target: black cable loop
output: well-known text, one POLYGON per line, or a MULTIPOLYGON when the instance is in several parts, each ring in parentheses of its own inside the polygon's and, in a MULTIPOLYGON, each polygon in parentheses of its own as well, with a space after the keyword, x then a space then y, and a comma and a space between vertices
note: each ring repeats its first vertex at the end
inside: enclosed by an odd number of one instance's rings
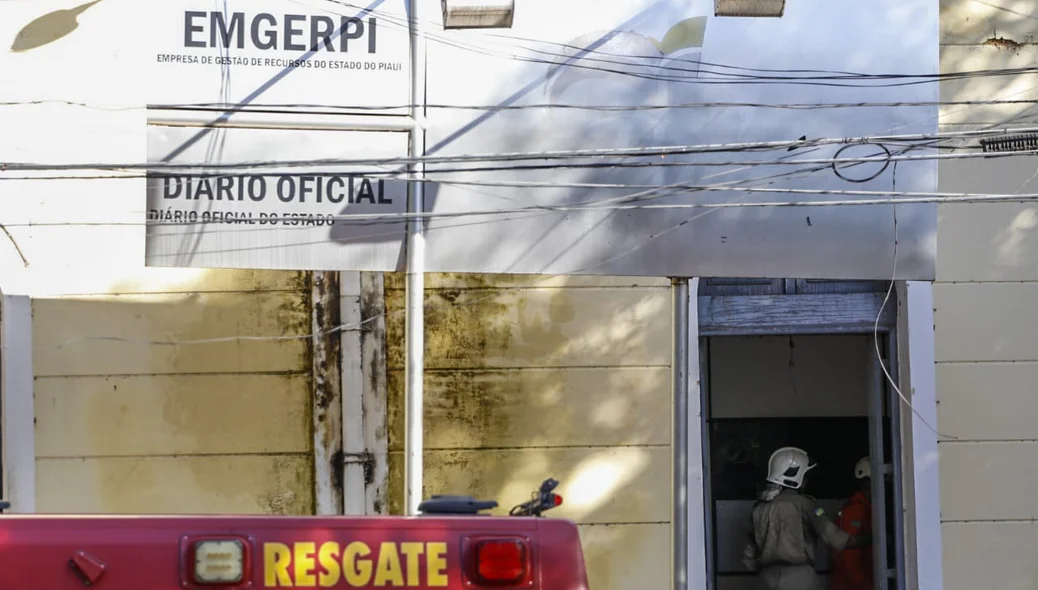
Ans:
POLYGON ((892 154, 890 150, 883 143, 871 143, 866 140, 859 143, 854 143, 843 146, 836 153, 831 164, 832 169, 835 175, 846 182, 855 183, 865 183, 877 178, 884 173, 886 169, 890 166, 892 154), (875 145, 881 148, 884 152, 886 158, 880 170, 868 177, 861 179, 852 179, 842 174, 837 167, 837 161, 843 152, 849 148, 858 145, 875 145))

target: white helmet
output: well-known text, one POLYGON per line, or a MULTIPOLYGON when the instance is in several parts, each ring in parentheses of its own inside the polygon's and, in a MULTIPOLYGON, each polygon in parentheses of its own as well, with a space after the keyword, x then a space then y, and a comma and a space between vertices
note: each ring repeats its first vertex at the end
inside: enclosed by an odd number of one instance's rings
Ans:
POLYGON ((854 470, 854 475, 856 479, 860 479, 871 478, 871 464, 870 457, 867 456, 860 459, 856 464, 854 470))
POLYGON ((774 451, 769 460, 769 469, 767 481, 787 488, 798 489, 802 486, 804 477, 808 471, 814 468, 817 464, 811 464, 808 455, 804 450, 794 447, 784 447, 774 451))

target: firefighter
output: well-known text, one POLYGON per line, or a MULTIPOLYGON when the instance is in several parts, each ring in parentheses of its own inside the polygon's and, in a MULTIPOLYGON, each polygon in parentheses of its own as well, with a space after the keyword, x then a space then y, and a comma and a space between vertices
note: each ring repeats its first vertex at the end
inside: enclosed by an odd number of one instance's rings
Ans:
MULTIPOLYGON (((837 515, 836 524, 843 531, 851 535, 865 534, 870 536, 872 532, 871 519, 872 515, 871 498, 871 465, 869 457, 862 457, 854 467, 854 476, 859 482, 859 487, 837 515)), ((842 552, 832 554, 833 571, 831 581, 831 590, 871 590, 873 586, 872 552, 870 547, 849 549, 842 552)))
POLYGON ((810 463, 808 454, 804 450, 794 447, 781 447, 770 456, 766 488, 761 493, 752 510, 752 532, 744 550, 743 561, 747 568, 757 573, 762 587, 767 590, 820 590, 819 580, 814 568, 816 540, 820 538, 831 548, 837 551, 865 546, 869 541, 868 536, 854 536, 841 530, 830 520, 812 497, 802 493, 807 473, 816 466, 810 463))

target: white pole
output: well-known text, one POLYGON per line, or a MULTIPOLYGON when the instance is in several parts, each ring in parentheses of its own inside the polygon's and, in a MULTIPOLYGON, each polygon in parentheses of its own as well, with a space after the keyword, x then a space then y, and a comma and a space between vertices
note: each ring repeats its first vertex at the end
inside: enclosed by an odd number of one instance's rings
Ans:
MULTIPOLYGON (((405 344, 406 348, 405 387, 406 402, 405 461, 405 511, 407 515, 414 515, 421 500, 423 483, 423 417, 424 395, 423 386, 424 352, 424 277, 425 255, 424 218, 416 216, 409 221, 407 238, 406 313, 405 344)), ((411 115, 416 124, 410 134, 409 155, 413 160, 424 156, 425 142, 424 101, 425 95, 425 39, 420 27, 419 5, 423 0, 409 0, 411 64, 411 115)), ((410 174, 408 212, 412 214, 424 214, 424 163, 414 161, 409 167, 410 174)))
POLYGON ((689 385, 689 319, 690 307, 689 278, 672 278, 673 327, 672 394, 672 546, 673 590, 688 590, 688 549, 689 545, 688 526, 689 507, 688 502, 689 385))

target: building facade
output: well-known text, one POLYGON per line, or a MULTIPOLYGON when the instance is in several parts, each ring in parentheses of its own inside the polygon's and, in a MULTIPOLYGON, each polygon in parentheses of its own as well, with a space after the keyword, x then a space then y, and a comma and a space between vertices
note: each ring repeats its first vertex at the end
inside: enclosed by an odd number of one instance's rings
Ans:
MULTIPOLYGON (((4 309, 3 483, 17 510, 47 512, 401 513, 403 504, 404 276, 398 272, 322 272, 146 267, 146 178, 126 171, 7 171, 0 184, 2 290, 31 297, 31 321, 16 301, 4 309)), ((1030 303, 1038 278, 1035 206, 1024 196, 1018 202, 937 204, 935 281, 899 281, 887 302, 895 346, 880 353, 911 407, 876 380, 871 327, 858 325, 855 334, 721 332, 709 302, 716 297, 834 296, 844 287, 815 287, 799 277, 733 283, 704 276, 692 281, 698 354, 689 354, 698 402, 689 413, 690 587, 732 588, 748 582, 725 564, 733 545, 721 530, 742 514, 744 497, 747 474, 721 470, 716 458, 745 467, 766 450, 733 446, 753 423, 762 440, 790 439, 796 427, 812 431, 811 445, 844 427, 867 434, 870 387, 886 391, 887 453, 896 453, 904 511, 889 520, 902 540, 887 548, 906 588, 1028 587, 1036 581, 1028 549, 1037 533, 1028 499, 1036 447, 1031 388, 1038 360, 1030 303)), ((433 273, 426 283, 425 493, 471 493, 509 505, 522 501, 544 477, 558 477, 566 502, 557 514, 579 522, 594 589, 671 583, 673 293, 670 279, 605 276, 433 273)), ((156 53, 131 50, 148 44, 147 16, 133 2, 15 2, 0 7, 0 40, 11 48, 0 56, 0 161, 53 164, 154 161, 144 136, 149 125, 191 130, 212 116, 156 106, 199 102, 185 63, 166 70, 166 85, 134 77, 155 67, 156 53), (170 98, 154 99, 157 83, 170 98)), ((950 76, 940 81, 940 132, 1030 127, 1035 91, 1028 82, 1035 11, 1008 0, 940 0, 941 73, 1025 68, 1010 76, 950 76)), ((1026 194, 1038 192, 1030 156, 942 160, 937 167, 937 193, 1026 194)), ((253 112, 251 121, 316 134, 313 112, 271 116, 253 112)), ((406 83, 386 72, 385 92, 360 95, 379 107, 406 104, 406 83)), ((842 294, 871 303, 884 300, 889 280, 857 285, 842 294)), ((251 79, 226 85, 217 76, 197 83, 240 99, 251 79)), ((432 50, 429 77, 452 75, 432 50)), ((838 481, 843 455, 833 454, 824 474, 838 481)), ((848 454, 869 452, 860 438, 844 442, 848 454)), ((280 103, 315 103, 286 89, 280 103)), ((329 154, 337 135, 306 153, 329 154)), ((201 28, 192 43, 218 39, 201 28)), ((229 160, 253 158, 243 147, 229 160)), ((387 63, 404 55, 396 44, 387 63)))

